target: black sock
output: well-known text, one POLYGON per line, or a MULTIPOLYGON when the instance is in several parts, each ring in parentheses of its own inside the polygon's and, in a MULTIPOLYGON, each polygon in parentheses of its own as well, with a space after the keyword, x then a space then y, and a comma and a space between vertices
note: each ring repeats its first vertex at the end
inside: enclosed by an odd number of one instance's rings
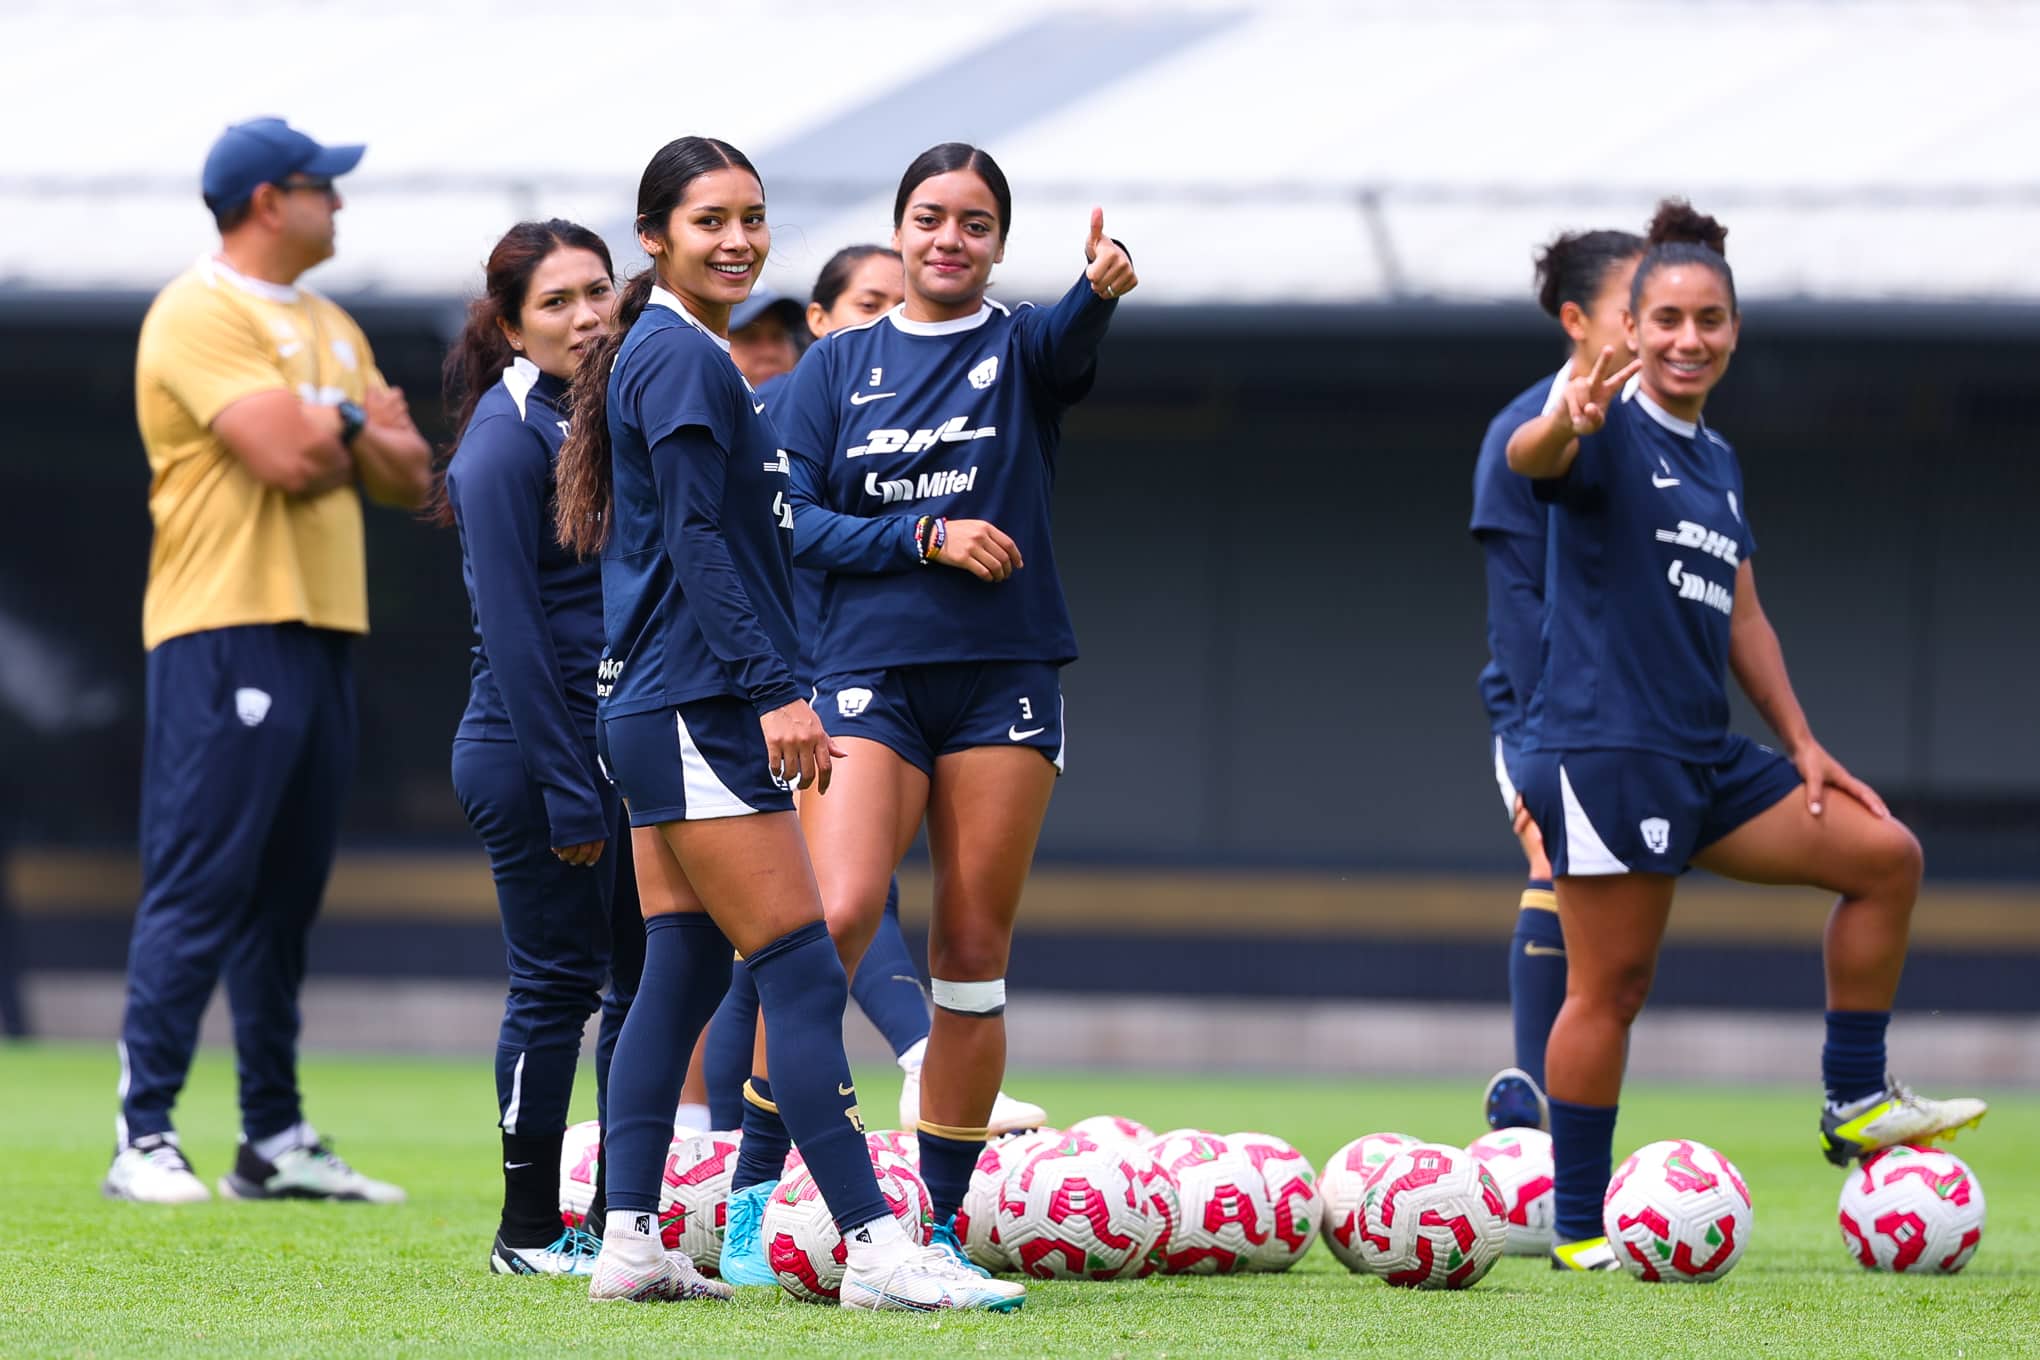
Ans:
POLYGON ((504 1174, 504 1198, 499 1231, 505 1244, 514 1247, 543 1247, 555 1241, 562 1231, 558 1200, 560 1164, 564 1130, 546 1134, 502 1134, 504 1174))

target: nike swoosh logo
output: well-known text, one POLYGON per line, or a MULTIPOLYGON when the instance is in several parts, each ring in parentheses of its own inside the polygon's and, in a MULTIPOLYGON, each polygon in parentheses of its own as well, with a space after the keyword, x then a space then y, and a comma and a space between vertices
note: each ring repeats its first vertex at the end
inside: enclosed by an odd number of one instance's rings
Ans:
POLYGON ((840 1096, 849 1096, 854 1094, 854 1087, 839 1084, 837 1089, 840 1096))
POLYGON ((1038 727, 1031 729, 1022 730, 1015 727, 1009 727, 1009 740, 1016 742, 1022 741, 1045 732, 1045 727, 1038 727))
POLYGON ((510 1163, 506 1162, 503 1167, 507 1171, 528 1168, 535 1164, 530 1162, 522 1163, 510 1163))
POLYGON ((1544 946, 1534 943, 1526 942, 1524 946, 1524 952, 1526 956, 1539 957, 1565 957, 1565 949, 1557 947, 1544 946))
POLYGON ((753 403, 754 414, 762 414, 765 409, 765 403, 753 403))
POLYGON ((1651 476, 1652 485, 1656 488, 1663 489, 1680 485, 1680 479, 1662 476, 1654 472, 1651 476))
POLYGON ((860 406, 871 402, 896 396, 897 392, 865 393, 853 393, 850 397, 850 401, 853 406, 860 406))

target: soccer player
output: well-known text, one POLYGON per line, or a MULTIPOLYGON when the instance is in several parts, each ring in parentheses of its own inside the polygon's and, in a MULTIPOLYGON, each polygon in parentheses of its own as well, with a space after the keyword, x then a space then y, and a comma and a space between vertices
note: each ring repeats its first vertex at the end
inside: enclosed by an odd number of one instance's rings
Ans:
MULTIPOLYGON (((595 747, 596 671, 603 640, 600 567, 565 550, 554 533, 554 461, 572 418, 565 398, 579 355, 612 322, 616 293, 608 247, 592 230, 556 219, 518 223, 492 248, 484 286, 445 362, 445 395, 457 445, 443 472, 434 518, 457 527, 476 634, 469 700, 453 740, 452 779, 463 810, 488 853, 497 890, 510 985, 494 1063, 505 1187, 502 1214, 489 1257, 492 1271, 510 1274, 588 1274, 598 1245, 586 1231, 560 1228, 557 1178, 577 1059, 587 1018, 600 1007, 611 1044, 637 980, 631 961, 614 966, 611 941, 643 936, 628 857, 616 794, 599 770, 595 747), (613 978, 607 1002, 600 996, 605 975, 613 978)), ((597 1111, 606 1104, 607 1052, 597 1042, 597 1111)))
POLYGON ((1490 657, 1478 680, 1491 725, 1493 766, 1505 809, 1529 865, 1508 957, 1515 1063, 1490 1080, 1483 1101, 1490 1128, 1548 1126, 1543 1070, 1546 1039, 1565 994, 1565 955, 1548 861, 1539 831, 1518 793, 1523 715, 1538 682, 1548 508, 1537 500, 1530 481, 1510 471, 1504 449, 1516 428, 1559 403, 1565 383, 1587 372, 1604 347, 1627 353, 1624 325, 1630 280, 1645 243, 1631 232, 1603 230, 1558 235, 1535 261, 1539 305, 1558 322, 1569 340, 1569 360, 1554 377, 1533 383, 1502 409, 1486 430, 1474 470, 1471 530, 1483 549, 1488 593, 1487 629, 1490 657))
POLYGON ((1923 868, 1919 844, 1876 795, 1819 745, 1797 700, 1754 584, 1750 510, 1736 453, 1702 415, 1736 348, 1740 319, 1721 225, 1676 199, 1660 206, 1631 286, 1627 339, 1637 359, 1619 366, 1612 346, 1562 389, 1562 402, 1521 426, 1507 441, 1508 462, 1552 505, 1543 674, 1530 707, 1522 792, 1550 855, 1568 959, 1568 995, 1549 1037, 1547 1064, 1556 1168, 1556 1268, 1580 1270, 1616 1267, 1600 1225, 1629 1028, 1648 990, 1678 875, 1693 863, 1739 881, 1817 886, 1840 894, 1825 931, 1826 1021, 1822 1150, 1838 1166, 1884 1146, 1948 1136, 1984 1116, 1982 1100, 1919 1098, 1885 1074, 1885 1038, 1923 868), (1783 755, 1730 732, 1724 671, 1732 673, 1782 742, 1783 755))
POLYGON ((208 1197, 179 1147, 170 1112, 188 1072, 203 1008, 223 971, 233 1016, 243 1130, 235 1165, 218 1186, 229 1197, 401 1201, 401 1189, 363 1176, 338 1157, 303 1116, 295 1066, 307 934, 322 898, 357 740, 351 640, 368 628, 361 496, 415 510, 427 495, 430 455, 401 394, 384 383, 364 334, 339 306, 299 285, 300 276, 333 254, 338 177, 359 163, 362 146, 323 146, 277 118, 230 126, 209 150, 201 186, 221 243, 159 293, 142 323, 135 376, 139 425, 152 472, 149 502, 155 530, 143 609, 148 688, 140 840, 144 890, 131 935, 115 1156, 102 1190, 111 1198, 184 1203, 208 1197))
POLYGON ((730 1297, 728 1285, 703 1279, 683 1253, 662 1249, 657 1220, 659 1184, 686 1062, 729 980, 734 943, 761 999, 781 1108, 848 1248, 842 1304, 866 1309, 1018 1309, 1026 1291, 960 1270, 940 1250, 914 1245, 888 1210, 873 1173, 840 1033, 848 982, 827 929, 791 797, 795 785, 826 792, 838 752, 792 677, 796 646, 790 585, 793 527, 786 460, 771 422, 728 356, 728 315, 750 293, 770 248, 761 181, 744 155, 723 141, 683 136, 657 151, 640 179, 637 240, 653 263, 623 289, 614 334, 585 345, 572 391, 573 429, 559 459, 556 516, 562 539, 581 552, 602 548, 606 652, 599 669, 601 750, 629 810, 646 935, 644 974, 615 1053, 606 1136, 609 1212, 590 1297, 645 1300, 730 1297))
MULTIPOLYGON (((1054 308, 1008 308, 985 297, 1011 225, 1011 191, 993 158, 973 146, 946 142, 920 154, 906 170, 895 201, 895 243, 904 260, 905 302, 876 321, 837 330, 814 344, 791 380, 780 435, 794 465, 795 530, 802 565, 828 568, 814 648, 817 702, 851 755, 837 773, 839 793, 804 808, 802 821, 830 921, 848 958, 858 958, 881 918, 891 875, 925 819, 936 885, 929 949, 934 1017, 920 1090, 919 1149, 943 1244, 963 1262, 952 1224, 987 1132, 1004 1068, 1004 977, 1018 903, 1064 750, 1059 669, 1077 654, 1053 554, 1050 505, 1062 414, 1089 391, 1116 301, 1138 282, 1126 250, 1104 234, 1103 211, 1094 210, 1083 248, 1088 265, 1054 308), (804 526, 819 511, 876 520, 877 550, 866 553, 804 526)), ((748 1195, 732 1197, 730 1242, 747 1247, 748 1195)))
MULTIPOLYGON (((897 874, 890 883, 879 926, 851 976, 852 997, 887 1040, 904 1075, 900 1105, 900 1127, 912 1130, 918 1122, 920 1075, 930 1028, 926 999, 899 924, 897 874)), ((841 327, 870 321, 903 301, 904 287, 899 252, 869 244, 845 247, 830 258, 818 276, 803 320, 815 340, 841 327)), ((707 1068, 713 1128, 737 1128, 744 1117, 744 1084, 754 1068, 756 994, 739 971, 709 1028, 707 1068)), ((797 681, 812 686, 814 638, 825 571, 795 567, 794 585, 801 651, 797 681)), ((870 540, 865 546, 895 557, 911 553, 911 544, 886 521, 830 515, 812 507, 803 512, 815 526, 870 540)), ((1042 1126, 1047 1117, 1043 1108, 1013 1099, 1002 1091, 996 1099, 989 1125, 995 1133, 1042 1126)), ((758 380, 732 330, 732 356, 769 409, 785 388, 785 372, 758 380)))

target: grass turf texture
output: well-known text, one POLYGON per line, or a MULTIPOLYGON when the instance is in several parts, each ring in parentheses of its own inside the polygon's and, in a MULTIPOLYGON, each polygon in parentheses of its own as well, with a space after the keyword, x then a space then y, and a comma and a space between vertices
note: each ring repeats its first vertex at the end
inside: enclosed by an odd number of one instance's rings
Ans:
MULTIPOLYGON (((220 1202, 174 1209, 102 1202, 96 1191, 110 1152, 115 1067, 111 1047, 0 1045, 0 1166, 17 1229, 0 1258, 0 1351, 10 1355, 552 1355, 567 1351, 670 1355, 996 1354, 1003 1356, 1290 1355, 1380 1349, 1411 1355, 1812 1355, 1939 1356, 2031 1353, 2040 1346, 2040 1185, 2026 1160, 2040 1143, 2040 1098, 1999 1095, 1990 1118, 1955 1145, 1983 1181, 1990 1205, 1984 1245, 1962 1276, 1910 1278, 1865 1273, 1843 1252, 1834 1216, 1841 1175, 1819 1158, 1810 1090, 1636 1087, 1625 1104, 1617 1154, 1663 1136, 1697 1137, 1726 1151, 1749 1180, 1757 1209, 1752 1246, 1729 1278, 1712 1286, 1644 1286, 1624 1276, 1558 1276, 1540 1260, 1505 1258, 1478 1287, 1460 1294, 1406 1292, 1348 1274, 1321 1246, 1288 1275, 1165 1279, 1108 1284, 1032 1283, 1027 1309, 1013 1317, 842 1314, 753 1288, 732 1305, 591 1305, 580 1281, 490 1276, 484 1262, 501 1194, 487 1056, 469 1062, 316 1056, 304 1063, 311 1115, 364 1170, 407 1186, 412 1202, 401 1207, 220 1202)), ((1100 1111, 1135 1116, 1155 1128, 1261 1129, 1291 1139, 1317 1163, 1353 1135, 1388 1128, 1455 1144, 1478 1134, 1476 1084, 1016 1073, 1009 1087, 1065 1122, 1100 1111)), ((231 1069, 223 1054, 203 1055, 179 1109, 186 1152, 209 1185, 230 1164, 235 1129, 231 1069)), ((896 1105, 897 1074, 874 1070, 859 1085, 867 1112, 896 1105)))

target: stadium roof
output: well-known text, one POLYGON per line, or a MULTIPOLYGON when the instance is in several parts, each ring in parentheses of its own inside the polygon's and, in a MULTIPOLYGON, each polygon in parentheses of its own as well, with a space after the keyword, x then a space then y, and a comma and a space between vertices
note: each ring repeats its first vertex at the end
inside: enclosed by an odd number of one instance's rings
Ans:
POLYGON ((1335 303, 1419 298, 1522 299, 1533 245, 1563 226, 1639 226, 1658 195, 1681 192, 1726 220, 1745 297, 2040 299, 2040 125, 2030 101, 2040 8, 2028 3, 1592 0, 1457 3, 1051 3, 961 6, 771 0, 741 7, 742 32, 687 5, 651 9, 621 0, 435 4, 31 0, 0 12, 0 48, 11 56, 0 112, 12 134, 0 162, 0 289, 152 289, 213 242, 196 183, 205 148, 226 122, 276 112, 325 140, 369 143, 362 169, 346 180, 339 257, 312 276, 322 289, 441 295, 473 289, 488 245, 516 217, 566 215, 598 226, 625 257, 637 173, 658 143, 687 131, 713 132, 747 149, 765 176, 776 235, 768 282, 801 293, 834 247, 887 234, 895 177, 914 153, 935 140, 972 139, 993 148, 1015 184, 1016 224, 999 287, 1011 296, 1059 290, 1075 274, 1089 206, 1134 250, 1148 297, 1178 302, 1335 303))

